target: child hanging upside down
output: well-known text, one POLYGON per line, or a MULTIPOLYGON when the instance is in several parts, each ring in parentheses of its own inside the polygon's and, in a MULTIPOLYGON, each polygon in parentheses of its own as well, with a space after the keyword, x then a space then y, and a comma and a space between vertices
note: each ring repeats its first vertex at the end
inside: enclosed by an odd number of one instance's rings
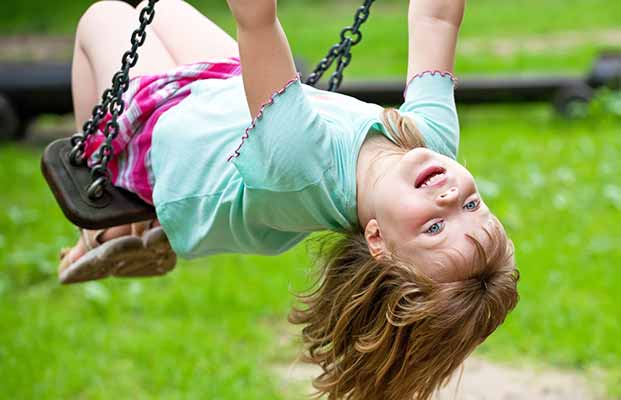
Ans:
MULTIPOLYGON (((155 207, 158 220, 99 231, 83 231, 76 246, 63 252, 59 274, 66 284, 109 276, 158 275, 174 267, 177 255, 188 259, 224 252, 279 254, 301 242, 310 232, 328 230, 342 234, 322 252, 319 285, 310 295, 300 297, 305 307, 292 310, 290 322, 302 325, 308 360, 321 366, 323 373, 313 381, 316 388, 330 399, 426 399, 451 376, 469 354, 499 326, 518 301, 516 269, 512 243, 483 200, 469 171, 456 161, 460 130, 454 100, 454 56, 465 0, 411 0, 409 10, 409 56, 405 100, 399 109, 389 109, 302 84, 296 71, 289 46, 277 16, 276 0, 227 0, 237 23, 237 42, 187 3, 179 0, 160 0, 133 73, 110 167, 112 183, 133 192, 155 207)), ((77 126, 81 127, 112 77, 137 21, 137 10, 122 2, 104 1, 92 5, 81 18, 77 30, 73 70, 73 92, 77 126)), ((102 132, 88 138, 86 153, 91 158, 103 141, 102 132)))

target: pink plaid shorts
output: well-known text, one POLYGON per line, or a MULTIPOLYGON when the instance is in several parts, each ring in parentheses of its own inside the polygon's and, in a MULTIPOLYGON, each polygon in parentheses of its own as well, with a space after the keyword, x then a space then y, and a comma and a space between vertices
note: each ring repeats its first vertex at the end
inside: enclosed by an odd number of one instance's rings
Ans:
MULTIPOLYGON (((130 81, 128 89, 123 96, 125 109, 118 119, 119 125, 119 133, 112 143, 114 156, 108 164, 112 184, 134 193, 148 203, 153 205, 152 194, 154 179, 150 162, 150 153, 154 126, 161 115, 166 111, 178 104, 190 94, 189 84, 197 80, 210 79, 227 79, 242 74, 238 57, 210 62, 204 62, 182 65, 171 71, 162 74, 133 77, 130 81)), ((112 118, 109 112, 99 125, 99 130, 87 139, 85 149, 90 165, 94 162, 99 148, 105 140, 104 131, 106 123, 112 118)))

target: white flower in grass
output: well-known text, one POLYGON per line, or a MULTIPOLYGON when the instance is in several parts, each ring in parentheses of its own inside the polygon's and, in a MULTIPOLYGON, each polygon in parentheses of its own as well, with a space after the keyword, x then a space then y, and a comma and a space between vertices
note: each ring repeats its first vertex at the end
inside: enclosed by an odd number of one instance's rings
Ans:
POLYGON ((490 199, 498 197, 499 193, 500 193, 500 189, 499 185, 493 182, 483 179, 476 179, 477 185, 484 198, 490 198, 490 199))
POLYGON ((614 207, 621 210, 621 187, 616 185, 609 184, 604 187, 603 195, 612 205, 614 207))
POLYGON ((598 166, 597 168, 598 172, 604 175, 608 175, 612 176, 616 174, 619 168, 618 166, 607 162, 601 162, 598 166))
POLYGON ((127 290, 127 292, 130 298, 135 299, 139 297, 143 292, 143 287, 142 283, 133 281, 129 286, 127 290))
POLYGON ((570 183, 574 183, 576 180, 574 173, 570 168, 564 167, 559 167, 555 172, 555 174, 557 178, 560 182, 568 184, 570 183))
POLYGON ((568 201, 567 196, 563 193, 557 193, 554 197, 554 199, 553 203, 555 208, 561 210, 566 209, 568 205, 568 201))
POLYGON ((544 186, 546 182, 546 180, 543 174, 537 169, 533 170, 532 170, 528 176, 530 185, 535 189, 544 186))
POLYGON ((97 304, 103 305, 108 304, 110 296, 108 289, 99 282, 91 282, 84 284, 84 294, 85 298, 97 304))

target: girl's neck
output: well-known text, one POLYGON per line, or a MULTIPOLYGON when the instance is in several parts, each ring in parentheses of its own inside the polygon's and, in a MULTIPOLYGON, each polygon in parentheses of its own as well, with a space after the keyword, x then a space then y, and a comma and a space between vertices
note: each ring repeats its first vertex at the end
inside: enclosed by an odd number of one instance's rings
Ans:
POLYGON ((356 190, 357 210, 359 222, 363 230, 369 221, 375 217, 373 190, 377 182, 387 170, 394 165, 394 158, 402 155, 403 151, 382 134, 373 134, 372 132, 368 134, 361 147, 358 156, 356 170, 357 192, 356 190))

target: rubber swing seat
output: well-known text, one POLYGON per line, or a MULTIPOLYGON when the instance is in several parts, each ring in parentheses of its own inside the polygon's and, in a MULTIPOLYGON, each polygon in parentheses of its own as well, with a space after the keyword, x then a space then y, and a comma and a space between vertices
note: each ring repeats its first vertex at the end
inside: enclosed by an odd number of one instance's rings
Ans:
POLYGON ((42 172, 65 216, 74 224, 85 229, 102 229, 156 218, 154 207, 146 203, 133 193, 114 186, 108 182, 104 187, 104 194, 98 199, 94 200, 89 198, 87 194, 88 187, 92 182, 90 171, 87 167, 73 166, 69 160, 69 155, 72 149, 71 138, 57 139, 47 146, 41 160, 41 166, 42 172))

